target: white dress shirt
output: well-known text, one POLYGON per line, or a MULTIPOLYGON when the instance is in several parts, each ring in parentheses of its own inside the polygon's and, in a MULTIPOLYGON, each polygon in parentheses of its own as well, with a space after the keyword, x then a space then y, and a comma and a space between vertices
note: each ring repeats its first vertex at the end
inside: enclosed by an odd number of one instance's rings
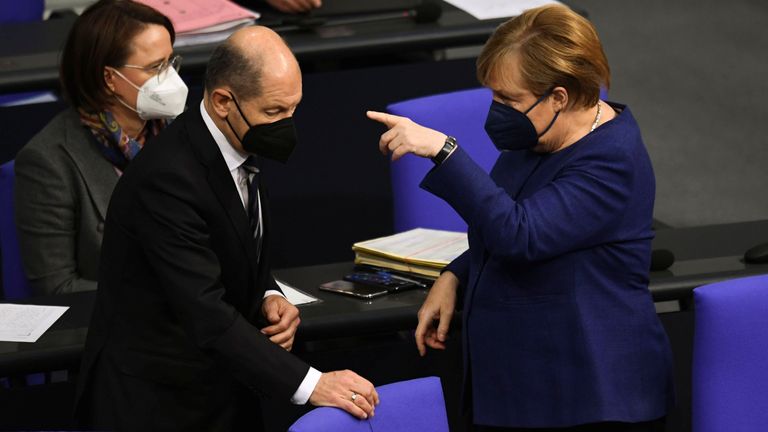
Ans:
MULTIPOLYGON (((226 163, 245 210, 248 199, 247 174, 240 168, 249 155, 240 152, 233 147, 228 141, 224 134, 219 130, 206 110, 203 102, 201 102, 200 109, 202 117, 209 131, 213 137, 226 163)), ((291 402, 298 405, 303 405, 308 401, 321 376, 321 372, 311 367, 299 387, 291 398, 291 402)), ((282 295, 278 290, 267 290, 264 295, 264 298, 271 295, 282 295)), ((259 218, 261 220, 261 207, 259 204, 259 218)))

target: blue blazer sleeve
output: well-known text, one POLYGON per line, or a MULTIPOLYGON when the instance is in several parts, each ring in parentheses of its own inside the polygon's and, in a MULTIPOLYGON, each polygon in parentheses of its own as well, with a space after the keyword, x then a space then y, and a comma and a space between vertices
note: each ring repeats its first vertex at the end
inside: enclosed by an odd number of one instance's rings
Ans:
POLYGON ((469 249, 460 255, 456 258, 444 268, 444 271, 451 271, 459 279, 461 286, 466 286, 469 274, 469 249))
MULTIPOLYGON (((613 239, 609 238, 626 210, 633 181, 632 164, 630 158, 618 151, 601 152, 597 151, 588 152, 565 166, 550 183, 520 202, 516 201, 501 187, 459 147, 444 163, 432 169, 421 184, 424 189, 442 198, 452 206, 478 235, 489 253, 499 258, 522 262, 545 260, 575 250, 590 247, 613 239)), ((515 168, 496 165, 495 170, 515 168)))

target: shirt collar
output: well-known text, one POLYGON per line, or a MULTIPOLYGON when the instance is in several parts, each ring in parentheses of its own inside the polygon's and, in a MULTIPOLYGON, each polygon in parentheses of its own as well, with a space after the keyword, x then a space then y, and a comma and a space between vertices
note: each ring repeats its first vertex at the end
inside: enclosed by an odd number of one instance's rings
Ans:
POLYGON ((200 109, 203 120, 218 146, 220 151, 223 156, 228 168, 231 172, 238 169, 243 163, 247 159, 248 155, 238 151, 230 144, 228 140, 215 124, 205 108, 203 100, 200 105, 200 109))

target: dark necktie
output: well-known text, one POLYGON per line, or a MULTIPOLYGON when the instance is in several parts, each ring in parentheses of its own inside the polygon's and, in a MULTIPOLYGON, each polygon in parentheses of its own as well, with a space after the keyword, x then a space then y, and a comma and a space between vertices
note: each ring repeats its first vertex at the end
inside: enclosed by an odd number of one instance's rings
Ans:
POLYGON ((250 229, 254 239, 256 239, 259 246, 257 251, 260 251, 262 226, 261 228, 259 189, 259 170, 256 165, 256 159, 253 157, 249 157, 241 166, 248 176, 247 188, 248 192, 247 213, 248 213, 250 229))

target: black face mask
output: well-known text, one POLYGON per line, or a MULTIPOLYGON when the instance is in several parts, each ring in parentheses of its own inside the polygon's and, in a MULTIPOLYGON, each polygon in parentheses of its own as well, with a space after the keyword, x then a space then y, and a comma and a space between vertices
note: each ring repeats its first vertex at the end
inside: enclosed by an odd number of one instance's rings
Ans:
POLYGON ((485 125, 485 130, 498 150, 503 151, 531 149, 537 145, 539 138, 549 131, 552 126, 559 115, 558 111, 552 120, 543 132, 538 134, 533 124, 528 117, 527 114, 537 106, 542 101, 551 95, 551 90, 538 99, 535 103, 524 112, 521 112, 513 108, 499 102, 493 101, 489 110, 485 125))
MULTIPOLYGON (((239 113, 249 128, 242 138, 238 137, 245 151, 251 154, 271 159, 282 163, 286 163, 293 151, 297 143, 297 136, 294 123, 292 117, 288 117, 275 122, 257 125, 251 125, 243 113, 237 101, 232 93, 230 93, 239 113)), ((237 134, 229 121, 227 116, 226 121, 233 132, 237 137, 237 134)))

